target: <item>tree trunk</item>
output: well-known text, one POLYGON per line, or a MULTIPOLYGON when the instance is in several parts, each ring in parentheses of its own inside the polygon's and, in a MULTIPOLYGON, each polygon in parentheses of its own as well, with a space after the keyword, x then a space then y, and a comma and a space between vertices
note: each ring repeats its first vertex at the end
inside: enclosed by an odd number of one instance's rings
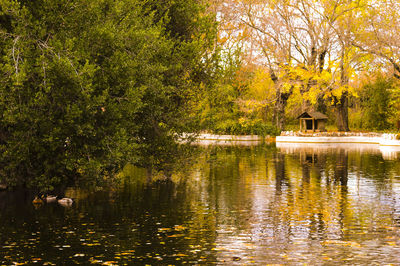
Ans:
POLYGON ((336 115, 336 119, 338 130, 339 131, 349 131, 348 120, 348 97, 347 93, 343 93, 340 99, 337 103, 335 107, 336 115))
POLYGON ((147 168, 146 166, 146 184, 149 185, 151 184, 153 176, 153 172, 152 167, 148 166, 147 168))
MULTIPOLYGON (((337 123, 338 131, 349 131, 348 122, 348 94, 347 92, 343 92, 339 100, 336 98, 337 102, 336 103, 336 119, 337 123)), ((342 50, 341 62, 340 63, 341 75, 340 80, 341 78, 341 86, 345 86, 348 85, 349 81, 348 73, 347 71, 347 67, 345 67, 345 59, 346 55, 344 47, 342 50)))
POLYGON ((288 99, 290 96, 292 92, 293 87, 289 92, 285 93, 281 93, 279 89, 278 90, 277 95, 277 99, 275 105, 274 111, 274 115, 273 119, 275 124, 278 129, 282 131, 285 130, 286 122, 285 115, 285 111, 288 99))
POLYGON ((277 102, 275 103, 274 116, 274 121, 275 125, 279 130, 283 131, 285 128, 285 106, 283 102, 278 98, 277 102))

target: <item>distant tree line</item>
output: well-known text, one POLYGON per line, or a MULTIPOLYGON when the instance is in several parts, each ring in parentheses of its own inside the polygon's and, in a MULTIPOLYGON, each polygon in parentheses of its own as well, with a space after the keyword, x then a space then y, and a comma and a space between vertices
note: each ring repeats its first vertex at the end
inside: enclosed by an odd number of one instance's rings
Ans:
MULTIPOLYGON (((304 111, 312 109, 326 113, 330 118, 330 122, 338 131, 347 131, 351 129, 377 130, 394 129, 400 119, 399 105, 400 57, 399 25, 400 7, 399 1, 347 0, 277 0, 231 1, 218 0, 213 2, 218 14, 219 30, 218 41, 225 58, 236 59, 236 72, 229 72, 230 80, 218 89, 225 96, 218 106, 227 106, 247 123, 257 118, 282 130, 293 127, 295 117, 304 111), (229 100, 229 104, 222 102, 229 100)), ((210 114, 214 107, 210 106, 210 114)))

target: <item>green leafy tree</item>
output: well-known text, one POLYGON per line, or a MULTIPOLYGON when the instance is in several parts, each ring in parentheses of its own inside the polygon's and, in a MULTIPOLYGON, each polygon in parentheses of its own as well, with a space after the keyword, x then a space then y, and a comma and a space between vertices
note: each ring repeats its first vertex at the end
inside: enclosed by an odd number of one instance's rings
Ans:
POLYGON ((394 88, 393 81, 384 77, 380 76, 374 81, 365 85, 361 93, 361 105, 363 110, 363 115, 364 127, 368 129, 379 130, 383 130, 393 127, 390 123, 391 109, 390 105, 391 99, 391 92, 394 88))
MULTIPOLYGON (((168 27, 175 28, 167 10, 165 15, 155 18, 157 13, 148 6, 148 2, 123 0, 79 1, 60 0, 22 1, 0 0, 0 73, 0 165, 0 181, 12 186, 25 185, 46 190, 71 178, 80 179, 84 177, 95 182, 114 175, 128 162, 149 168, 160 168, 163 162, 171 161, 171 153, 176 152, 178 147, 174 141, 181 132, 187 131, 190 118, 185 115, 195 89, 208 77, 203 67, 208 61, 203 59, 210 43, 201 34, 205 27, 211 27, 212 23, 207 24, 207 17, 201 20, 201 3, 196 3, 197 11, 191 11, 190 37, 178 38, 168 27)), ((188 6, 182 6, 181 13, 188 6)))

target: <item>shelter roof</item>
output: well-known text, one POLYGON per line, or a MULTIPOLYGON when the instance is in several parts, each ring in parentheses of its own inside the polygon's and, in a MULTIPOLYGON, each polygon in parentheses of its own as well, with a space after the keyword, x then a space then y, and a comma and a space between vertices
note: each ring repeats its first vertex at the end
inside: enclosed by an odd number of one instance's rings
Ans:
POLYGON ((297 117, 297 119, 304 118, 313 118, 317 120, 324 120, 328 119, 328 117, 322 113, 313 111, 307 111, 303 113, 297 117))

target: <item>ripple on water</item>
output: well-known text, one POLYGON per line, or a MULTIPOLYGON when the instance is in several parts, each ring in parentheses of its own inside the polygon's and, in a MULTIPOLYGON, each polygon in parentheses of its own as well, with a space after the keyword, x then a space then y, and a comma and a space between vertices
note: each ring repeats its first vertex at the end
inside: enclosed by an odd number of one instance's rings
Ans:
POLYGON ((274 264, 299 264, 306 263, 311 265, 338 264, 400 264, 400 168, 395 161, 385 161, 374 152, 331 147, 327 150, 294 148, 281 149, 270 146, 234 147, 204 148, 204 154, 212 153, 213 160, 206 161, 207 156, 200 156, 176 183, 160 182, 152 184, 141 183, 145 178, 137 175, 140 171, 131 174, 134 178, 123 181, 120 188, 91 192, 77 188, 68 188, 77 200, 71 208, 66 209, 56 204, 45 204, 36 210, 30 203, 34 195, 24 191, 23 195, 0 191, 0 264, 37 263, 50 265, 68 263, 115 265, 130 264, 211 264, 240 265, 253 263, 257 265, 274 264))

